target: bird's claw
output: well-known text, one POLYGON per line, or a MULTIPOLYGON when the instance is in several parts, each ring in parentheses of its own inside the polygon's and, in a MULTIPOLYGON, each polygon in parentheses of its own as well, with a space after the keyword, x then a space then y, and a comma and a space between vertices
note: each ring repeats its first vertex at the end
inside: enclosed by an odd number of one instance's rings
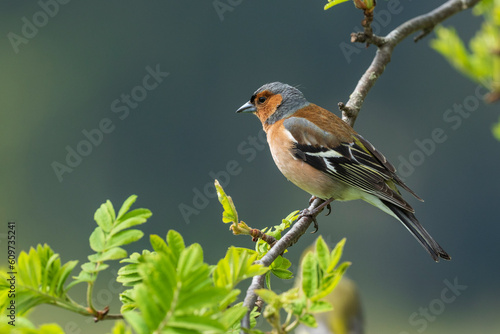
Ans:
POLYGON ((328 210, 328 214, 327 212, 326 216, 330 215, 332 209, 331 208, 330 202, 329 204, 326 205, 328 206, 326 206, 328 210))
POLYGON ((311 218, 314 224, 314 226, 315 230, 312 232, 310 233, 315 233, 318 231, 319 227, 316 219, 312 212, 308 209, 306 208, 302 210, 298 218, 299 221, 302 217, 307 217, 311 218))
MULTIPOLYGON (((326 200, 317 207, 311 211, 307 208, 303 209, 300 214, 297 220, 299 220, 303 217, 308 217, 313 221, 315 230, 310 233, 315 233, 318 231, 319 227, 318 223, 316 219, 317 214, 325 207, 328 209, 328 213, 326 215, 328 216, 331 212, 331 207, 330 203, 335 199, 331 198, 326 200)), ((310 200, 310 205, 317 197, 313 196, 310 200)))

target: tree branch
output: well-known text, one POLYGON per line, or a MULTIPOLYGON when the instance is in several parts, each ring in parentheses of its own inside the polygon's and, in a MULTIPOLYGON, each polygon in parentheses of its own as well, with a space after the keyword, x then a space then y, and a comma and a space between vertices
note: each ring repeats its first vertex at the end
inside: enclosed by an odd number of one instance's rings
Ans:
MULTIPOLYGON (((384 71, 386 66, 390 61, 394 47, 410 35, 418 31, 423 32, 414 39, 417 41, 429 34, 438 23, 461 11, 473 7, 481 0, 450 0, 439 7, 426 14, 418 16, 400 25, 384 37, 373 35, 369 26, 371 22, 366 22, 365 31, 352 34, 350 39, 354 42, 360 42, 376 45, 378 49, 371 64, 361 78, 346 104, 340 102, 339 107, 343 115, 342 119, 352 127, 354 124, 367 94, 384 71)), ((315 199, 310 205, 308 209, 311 215, 304 216, 295 223, 292 227, 259 262, 264 266, 268 266, 282 253, 302 236, 318 214, 324 209, 322 199, 315 199)), ((257 300, 256 289, 264 288, 265 276, 261 275, 254 277, 245 297, 244 304, 249 310, 241 323, 241 334, 245 333, 244 328, 250 328, 250 313, 253 309, 257 300)))
POLYGON ((364 33, 356 33, 350 36, 353 41, 377 45, 378 47, 376 54, 371 64, 361 78, 346 104, 339 103, 339 108, 342 112, 342 119, 352 127, 354 124, 367 94, 384 71, 386 66, 390 61, 393 50, 399 43, 410 35, 418 31, 423 31, 415 38, 415 42, 421 39, 431 32, 436 25, 453 15, 461 11, 472 7, 477 4, 480 0, 450 0, 428 13, 416 17, 400 25, 384 37, 374 36, 376 35, 368 36, 364 33))
MULTIPOLYGON (((257 262, 265 266, 270 266, 273 261, 289 247, 298 241, 298 240, 306 231, 315 218, 324 208, 321 204, 323 203, 323 200, 316 198, 310 205, 307 210, 309 211, 310 215, 303 215, 298 221, 294 223, 290 230, 279 240, 276 243, 262 259, 257 262)), ((257 300, 257 296, 255 292, 256 289, 260 289, 264 287, 265 277, 265 273, 264 275, 254 276, 251 284, 247 290, 247 293, 243 305, 247 307, 249 310, 246 315, 241 324, 241 328, 250 328, 250 312, 254 307, 257 300)), ((241 334, 245 333, 242 329, 241 334)))

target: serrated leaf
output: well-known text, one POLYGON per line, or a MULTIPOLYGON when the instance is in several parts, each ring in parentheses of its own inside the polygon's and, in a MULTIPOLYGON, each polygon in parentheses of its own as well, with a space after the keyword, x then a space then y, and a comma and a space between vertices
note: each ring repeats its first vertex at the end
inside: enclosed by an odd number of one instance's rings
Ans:
POLYGON ((170 253, 170 250, 166 242, 159 236, 155 234, 151 234, 150 237, 150 242, 154 251, 158 253, 162 253, 166 254, 170 253))
POLYGON ((124 230, 117 233, 111 236, 108 241, 106 245, 106 248, 117 247, 129 244, 138 240, 142 238, 144 234, 142 231, 135 229, 132 229, 128 230, 124 230))
POLYGON ((302 288, 305 294, 309 298, 313 296, 317 293, 318 283, 318 266, 317 261, 312 252, 308 252, 304 257, 301 265, 302 273, 302 288))
POLYGON ((219 322, 226 328, 229 328, 237 323, 244 317, 248 310, 248 308, 247 308, 240 303, 236 305, 235 305, 228 309, 224 312, 221 318, 219 318, 219 322))
POLYGON ((92 262, 100 262, 112 260, 116 260, 121 259, 127 257, 127 252, 123 249, 119 247, 115 247, 110 249, 109 249, 101 253, 95 254, 88 256, 88 259, 92 262))
POLYGON ((185 248, 185 245, 184 240, 181 235, 177 232, 173 230, 169 230, 167 234, 167 238, 166 238, 168 245, 169 245, 172 252, 175 256, 176 258, 176 262, 177 262, 181 253, 185 248))
POLYGON ((329 302, 321 300, 317 300, 312 303, 308 310, 311 313, 318 313, 325 312, 333 310, 333 306, 329 302))
POLYGON ((327 270, 328 273, 331 273, 337 265, 341 257, 346 240, 346 238, 343 238, 342 240, 337 243, 330 256, 330 261, 327 270))
POLYGON ((83 282, 94 282, 97 276, 93 274, 88 273, 84 271, 81 271, 78 276, 74 277, 73 276, 74 281, 70 283, 68 289, 78 283, 83 282))
POLYGON ((231 289, 235 287, 239 282, 247 278, 263 274, 269 270, 268 268, 264 267, 260 264, 254 262, 256 261, 258 254, 254 251, 247 249, 234 247, 230 247, 226 253, 225 257, 219 261, 213 272, 213 278, 215 286, 225 287, 231 289))
POLYGON ((286 269, 276 268, 278 269, 272 269, 271 272, 277 277, 281 279, 289 279, 293 278, 293 273, 290 271, 286 269))
POLYGON ((335 269, 332 273, 328 274, 323 278, 322 283, 320 289, 317 294, 311 297, 311 300, 315 301, 323 298, 330 294, 337 285, 341 279, 343 275, 347 269, 351 264, 350 262, 344 262, 335 269))
POLYGON ((208 287, 210 288, 203 289, 192 294, 185 294, 180 297, 176 306, 176 310, 179 312, 186 313, 192 310, 199 310, 208 307, 218 306, 219 301, 224 299, 228 292, 228 290, 224 288, 212 287, 208 287))
POLYGON ((121 219, 117 221, 111 232, 114 233, 131 227, 145 223, 152 215, 151 211, 147 209, 136 209, 127 213, 121 217, 121 219))
POLYGON ((108 200, 103 204, 105 204, 107 211, 111 218, 112 223, 116 218, 116 217, 115 213, 114 208, 110 200, 108 200))
POLYGON ((103 251, 106 243, 106 238, 102 228, 100 227, 96 227, 94 231, 92 233, 89 239, 89 241, 91 249, 95 251, 95 252, 99 252, 103 251))
MULTIPOLYGON (((41 258, 41 271, 42 275, 41 280, 41 287, 44 291, 49 286, 53 278, 48 276, 55 272, 59 271, 60 266, 60 262, 59 255, 52 252, 43 254, 49 258, 41 258)), ((38 252, 38 253, 40 257, 40 252, 38 252)))
POLYGON ((223 219, 222 219, 224 223, 229 223, 233 222, 237 223, 239 222, 238 217, 238 215, 233 202, 230 196, 227 196, 222 187, 218 181, 219 180, 215 180, 214 183, 216 188, 219 201, 222 205, 224 210, 223 213, 223 219))
POLYGON ((133 274, 131 274, 124 276, 120 276, 117 278, 117 282, 121 283, 124 286, 133 286, 141 282, 142 282, 142 277, 137 273, 133 274))
POLYGON ((100 271, 102 271, 108 268, 110 266, 107 264, 102 263, 98 265, 95 264, 97 263, 88 262, 81 265, 81 269, 86 272, 91 273, 96 273, 100 271))
POLYGON ((125 200, 120 209, 118 213, 117 220, 121 220, 120 219, 130 208, 135 202, 137 198, 137 195, 131 195, 125 200))
POLYGON ((322 237, 323 236, 319 236, 316 241, 316 246, 315 248, 318 261, 320 268, 324 271, 326 271, 329 265, 330 261, 330 251, 326 243, 322 237))
POLYGON ((177 267, 177 270, 181 278, 187 278, 192 271, 197 269, 203 262, 203 250, 199 244, 195 243, 186 248, 181 254, 179 260, 177 267))
POLYGON ((108 210, 108 207, 107 202, 101 205, 99 209, 97 209, 94 215, 94 219, 98 225, 100 227, 101 227, 104 232, 110 232, 112 227, 113 220, 114 220, 111 214, 108 210))
POLYGON ((292 212, 284 219, 283 220, 286 225, 286 228, 288 228, 293 222, 297 220, 298 216, 299 210, 297 210, 292 212))
POLYGON ((76 261, 69 261, 64 265, 62 266, 57 284, 56 288, 60 295, 63 292, 64 284, 74 268, 75 268, 78 263, 78 261, 74 260, 76 261))

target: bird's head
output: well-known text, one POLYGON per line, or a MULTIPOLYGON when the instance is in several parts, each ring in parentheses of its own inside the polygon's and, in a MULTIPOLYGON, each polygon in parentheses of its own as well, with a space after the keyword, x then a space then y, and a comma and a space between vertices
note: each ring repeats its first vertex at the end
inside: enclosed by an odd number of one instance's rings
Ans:
POLYGON ((274 82, 272 83, 268 83, 257 89, 248 102, 241 106, 236 112, 239 113, 254 113, 260 120, 265 128, 280 120, 289 116, 299 109, 308 105, 309 103, 298 89, 289 85, 279 82, 274 82))

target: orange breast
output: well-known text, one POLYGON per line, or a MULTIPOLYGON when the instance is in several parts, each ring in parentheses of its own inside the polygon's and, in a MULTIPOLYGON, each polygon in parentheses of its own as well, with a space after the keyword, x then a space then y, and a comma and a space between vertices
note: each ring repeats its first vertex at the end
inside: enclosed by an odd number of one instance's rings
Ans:
POLYGON ((287 132, 285 131, 281 120, 268 129, 267 137, 271 152, 276 165, 285 177, 300 188, 313 195, 323 199, 327 199, 333 197, 339 200, 343 199, 338 195, 342 193, 346 186, 344 184, 333 179, 329 176, 306 163, 301 159, 294 157, 291 151, 293 144, 291 138, 287 136, 287 132))

